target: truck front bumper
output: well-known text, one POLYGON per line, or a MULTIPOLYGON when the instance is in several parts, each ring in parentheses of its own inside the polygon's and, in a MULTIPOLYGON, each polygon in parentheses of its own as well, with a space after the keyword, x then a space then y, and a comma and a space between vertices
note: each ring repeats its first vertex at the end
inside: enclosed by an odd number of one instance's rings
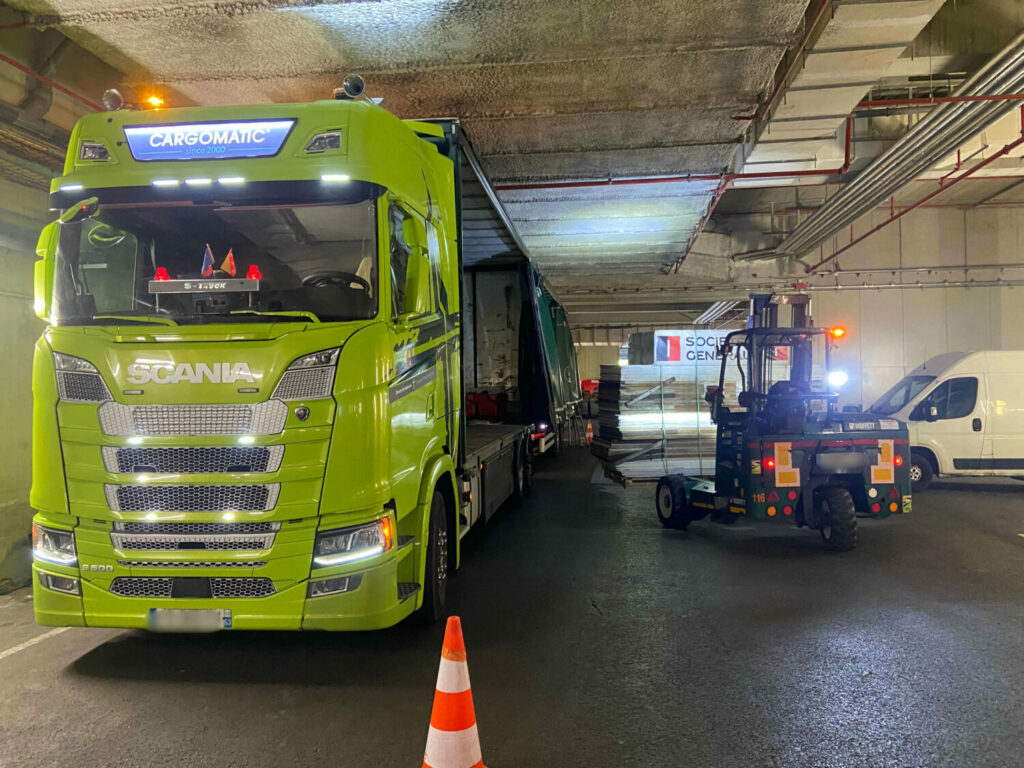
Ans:
POLYGON ((308 580, 294 583, 265 598, 197 599, 126 597, 114 594, 98 584, 80 579, 82 596, 71 595, 46 589, 40 582, 39 570, 55 571, 33 564, 35 618, 38 624, 48 626, 118 627, 148 629, 151 609, 187 609, 231 611, 230 629, 273 630, 318 629, 325 630, 369 630, 389 627, 399 622, 415 610, 418 594, 399 601, 398 584, 398 562, 393 558, 365 570, 351 572, 361 574, 359 586, 352 591, 307 599, 308 580))

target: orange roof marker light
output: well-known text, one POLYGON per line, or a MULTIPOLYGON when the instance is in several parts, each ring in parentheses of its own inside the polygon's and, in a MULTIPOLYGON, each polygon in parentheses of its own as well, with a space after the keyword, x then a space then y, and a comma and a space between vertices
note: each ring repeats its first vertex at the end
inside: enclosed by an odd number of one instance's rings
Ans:
POLYGON ((153 109, 159 109, 165 105, 165 100, 157 95, 153 95, 148 97, 144 100, 144 103, 153 109))
POLYGON ((845 328, 841 326, 838 326, 827 329, 829 334, 833 340, 838 340, 844 337, 847 332, 845 328))

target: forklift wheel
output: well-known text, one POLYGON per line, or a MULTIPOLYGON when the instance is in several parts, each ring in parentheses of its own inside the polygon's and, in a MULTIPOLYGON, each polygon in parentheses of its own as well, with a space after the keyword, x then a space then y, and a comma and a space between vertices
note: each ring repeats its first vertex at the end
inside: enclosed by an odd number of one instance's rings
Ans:
POLYGON ((669 475, 661 478, 658 483, 656 491, 656 508, 659 520, 664 527, 675 529, 686 530, 690 521, 683 477, 678 475, 669 475))
POLYGON ((820 530, 823 541, 828 549, 834 551, 849 551, 855 547, 857 535, 857 518, 855 506, 851 494, 847 489, 837 486, 828 486, 822 490, 820 515, 824 525, 820 530))

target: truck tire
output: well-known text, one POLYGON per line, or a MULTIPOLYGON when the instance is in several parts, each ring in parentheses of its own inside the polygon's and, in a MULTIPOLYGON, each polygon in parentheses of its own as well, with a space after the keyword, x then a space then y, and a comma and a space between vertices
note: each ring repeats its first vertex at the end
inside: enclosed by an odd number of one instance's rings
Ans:
POLYGON ((857 535, 857 518, 855 506, 850 492, 845 488, 837 486, 827 486, 822 491, 820 512, 823 524, 820 530, 823 542, 830 551, 850 551, 855 547, 857 535))
POLYGON ((444 497, 439 490, 435 490, 431 503, 426 546, 426 558, 423 589, 423 602, 418 612, 421 619, 426 623, 436 623, 446 618, 446 601, 449 570, 449 546, 447 506, 444 497))
POLYGON ((909 473, 913 491, 921 491, 927 489, 932 483, 934 479, 934 471, 930 461, 923 453, 916 451, 912 451, 909 473))
POLYGON ((659 520, 664 527, 672 529, 685 530, 691 520, 682 476, 674 475, 661 477, 658 483, 655 497, 656 509, 659 520))

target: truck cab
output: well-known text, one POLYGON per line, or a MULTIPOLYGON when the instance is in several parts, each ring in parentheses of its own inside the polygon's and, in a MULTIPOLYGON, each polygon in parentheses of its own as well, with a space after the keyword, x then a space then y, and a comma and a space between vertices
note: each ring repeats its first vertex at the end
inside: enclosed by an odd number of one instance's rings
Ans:
POLYGON ((404 123, 373 103, 349 101, 89 114, 74 128, 63 176, 53 181, 51 206, 61 217, 41 234, 36 269, 36 310, 49 323, 35 349, 33 474, 35 611, 40 624, 138 627, 161 630, 264 629, 368 629, 391 625, 418 610, 431 618, 443 613, 447 574, 457 565, 461 498, 456 466, 461 447, 460 272, 452 158, 437 150, 445 131, 438 125, 404 123))

